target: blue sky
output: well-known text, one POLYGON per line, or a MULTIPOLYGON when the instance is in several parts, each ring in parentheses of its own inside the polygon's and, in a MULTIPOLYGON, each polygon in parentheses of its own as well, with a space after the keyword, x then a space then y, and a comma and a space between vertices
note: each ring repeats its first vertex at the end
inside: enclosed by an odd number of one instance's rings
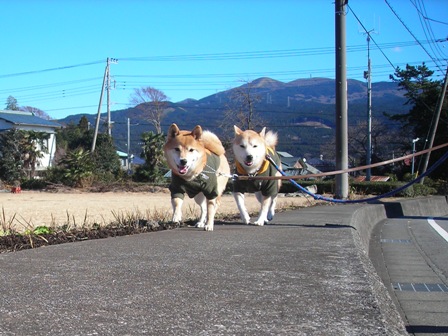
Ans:
MULTIPOLYGON (((174 102, 190 98, 199 99, 261 77, 268 77, 285 82, 300 78, 319 77, 334 78, 334 0, 162 0, 103 0, 33 0, 0 0, 2 47, 0 54, 0 109, 4 108, 8 96, 14 96, 20 106, 32 106, 43 110, 56 119, 79 113, 96 114, 107 57, 119 59, 110 67, 114 88, 111 92, 111 111, 129 107, 129 97, 135 88, 151 86, 161 90, 174 102)), ((448 38, 448 0, 350 0, 346 18, 347 40, 347 77, 363 81, 363 71, 367 69, 367 43, 364 28, 372 32, 371 50, 372 78, 374 82, 387 80, 396 66, 415 65, 425 62, 442 80, 446 65, 448 42, 433 42, 448 38)))

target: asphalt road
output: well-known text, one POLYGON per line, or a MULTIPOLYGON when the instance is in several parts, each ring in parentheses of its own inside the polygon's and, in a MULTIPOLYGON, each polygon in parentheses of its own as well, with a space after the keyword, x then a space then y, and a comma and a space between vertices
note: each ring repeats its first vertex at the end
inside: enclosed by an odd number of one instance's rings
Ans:
MULTIPOLYGON (((446 283, 443 257, 445 245, 436 246, 431 232, 418 223, 426 213, 437 215, 448 213, 446 198, 392 204, 393 211, 387 210, 384 205, 328 205, 279 213, 272 224, 261 227, 217 223, 213 233, 190 228, 58 245, 0 255, 0 335, 221 335, 409 335, 405 327, 419 335, 432 330, 435 335, 443 335, 448 327, 444 317, 448 293, 442 291, 426 293, 396 289, 397 284, 419 283, 426 282, 431 284, 446 283), (392 218, 391 212, 398 213, 404 220, 392 218), (372 263, 366 253, 373 250, 372 263), (431 262, 424 258, 427 254, 432 256, 431 262), (395 243, 400 238, 404 243, 395 243)), ((445 225, 448 217, 443 217, 440 224, 445 225)))
POLYGON ((405 216, 404 218, 383 220, 376 229, 376 252, 373 253, 372 257, 381 276, 391 295, 400 311, 410 333, 421 336, 426 335, 448 335, 448 243, 446 239, 448 234, 448 217, 405 216))

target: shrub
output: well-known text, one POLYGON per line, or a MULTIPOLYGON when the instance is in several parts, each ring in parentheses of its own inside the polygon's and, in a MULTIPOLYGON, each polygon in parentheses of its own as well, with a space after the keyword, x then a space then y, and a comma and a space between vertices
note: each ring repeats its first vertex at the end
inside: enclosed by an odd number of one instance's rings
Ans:
POLYGON ((48 184, 45 180, 39 179, 35 179, 31 178, 33 179, 29 179, 23 180, 21 182, 21 187, 22 189, 35 190, 41 190, 46 188, 48 184))

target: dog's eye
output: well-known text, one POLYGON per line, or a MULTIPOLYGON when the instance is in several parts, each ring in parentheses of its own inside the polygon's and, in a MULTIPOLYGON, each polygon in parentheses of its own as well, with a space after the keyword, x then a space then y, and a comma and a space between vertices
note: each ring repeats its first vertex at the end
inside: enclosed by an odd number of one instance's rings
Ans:
POLYGON ((189 152, 194 152, 194 150, 195 149, 191 148, 190 147, 189 152))
POLYGON ((257 148, 258 146, 257 145, 253 145, 253 148, 257 148))
POLYGON ((175 148, 174 149, 176 152, 180 152, 180 149, 179 148, 175 148))
POLYGON ((241 144, 240 146, 241 148, 245 148, 245 146, 241 144))

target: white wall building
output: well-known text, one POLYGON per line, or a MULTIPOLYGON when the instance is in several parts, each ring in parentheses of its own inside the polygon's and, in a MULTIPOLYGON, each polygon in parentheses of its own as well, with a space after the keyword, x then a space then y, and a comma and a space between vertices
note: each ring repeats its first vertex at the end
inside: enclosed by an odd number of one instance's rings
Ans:
POLYGON ((43 157, 39 159, 36 165, 36 171, 45 170, 49 167, 51 167, 56 149, 56 138, 55 134, 57 129, 62 127, 62 125, 50 120, 43 119, 33 115, 34 113, 22 111, 0 110, 0 133, 12 129, 47 133, 49 137, 46 144, 47 151, 43 153, 43 157))

